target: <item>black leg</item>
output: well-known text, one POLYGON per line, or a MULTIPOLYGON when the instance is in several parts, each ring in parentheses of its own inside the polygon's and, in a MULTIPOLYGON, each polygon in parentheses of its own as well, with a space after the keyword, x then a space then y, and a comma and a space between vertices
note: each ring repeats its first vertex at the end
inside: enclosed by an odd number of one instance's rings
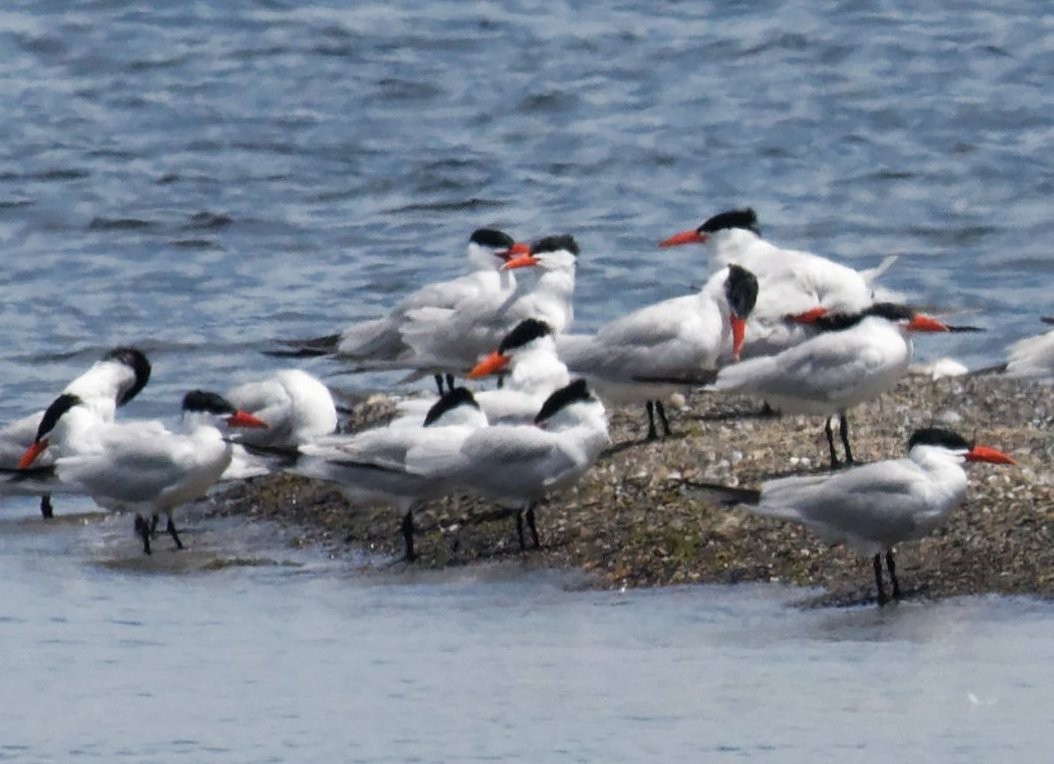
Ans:
POLYGON ((846 464, 852 464, 854 461, 851 450, 848 435, 848 421, 846 413, 842 412, 840 415, 840 435, 845 451, 845 460, 846 464))
POLYGON ((151 518, 151 521, 149 525, 149 531, 152 536, 156 536, 157 530, 159 523, 159 513, 154 513, 151 518))
POLYGON ((767 418, 780 416, 780 412, 773 408, 767 401, 763 401, 761 409, 758 416, 767 418))
POLYGON ((496 385, 497 389, 503 389, 504 384, 505 374, 499 374, 498 376, 496 385))
POLYGON ((404 540, 405 550, 405 561, 414 561, 416 557, 414 546, 414 534, 413 509, 407 511, 403 518, 401 525, 401 529, 404 540))
POLYGON ((536 526, 535 509, 535 504, 533 503, 527 508, 526 515, 527 524, 530 531, 533 543, 533 547, 537 549, 540 545, 539 538, 536 526))
POLYGON ((446 381, 448 392, 454 391, 455 386, 455 379, 453 374, 447 372, 446 377, 446 381))
POLYGON ((654 403, 650 400, 646 402, 646 410, 648 417, 649 426, 647 436, 647 440, 652 441, 656 440, 658 436, 655 424, 654 413, 654 403))
POLYGON ((434 377, 437 387, 440 398, 444 393, 443 382, 443 376, 440 374, 435 374, 434 377))
POLYGON ((839 466, 839 461, 835 450, 833 430, 831 426, 831 421, 828 417, 825 424, 825 432, 829 446, 830 454, 830 464, 832 469, 839 466))
POLYGON ((150 540, 150 528, 149 524, 141 515, 137 514, 135 520, 134 526, 136 534, 140 536, 143 542, 143 552, 148 555, 151 555, 150 540))
POLYGON ((877 601, 879 605, 883 605, 888 601, 884 590, 882 574, 882 558, 881 554, 876 554, 873 559, 873 564, 876 582, 877 594, 877 601))
POLYGON ((45 494, 41 496, 40 505, 40 510, 43 518, 48 519, 53 518, 53 507, 51 501, 50 494, 45 494))
POLYGON ((524 511, 521 509, 517 511, 515 516, 518 539, 521 551, 526 548, 525 544, 523 522, 523 517, 524 511))
POLYGON ((898 600, 901 596, 901 592, 895 570, 895 564, 892 546, 886 551, 886 564, 892 584, 892 597, 898 600))
POLYGON ((166 530, 173 539, 175 541, 177 549, 183 549, 184 547, 179 536, 171 516, 167 518, 166 530))
POLYGON ((655 401, 655 409, 659 416, 662 425, 664 437, 672 436, 672 434, 662 401, 655 401))

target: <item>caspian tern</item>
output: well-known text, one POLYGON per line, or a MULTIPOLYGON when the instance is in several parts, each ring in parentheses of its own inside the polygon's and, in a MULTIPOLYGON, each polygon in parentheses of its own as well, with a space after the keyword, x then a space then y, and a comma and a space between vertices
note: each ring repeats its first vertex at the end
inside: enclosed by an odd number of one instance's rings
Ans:
MULTIPOLYGON (((148 383, 152 368, 144 353, 134 347, 116 347, 107 352, 105 356, 68 384, 62 392, 78 396, 87 408, 102 422, 113 422, 117 408, 131 401, 148 383)), ((11 423, 0 431, 0 467, 13 470, 28 446, 33 442, 45 411, 39 411, 11 423)), ((21 480, 6 484, 11 491, 41 494, 41 513, 46 518, 51 518, 53 510, 47 486, 21 480)), ((62 490, 57 484, 54 489, 62 490)))
POLYGON ((927 535, 945 521, 949 514, 962 503, 968 485, 964 463, 981 461, 997 464, 1015 464, 1011 457, 992 448, 967 442, 961 435, 945 429, 925 428, 916 431, 908 441, 908 457, 876 462, 833 474, 789 477, 764 482, 760 491, 709 485, 694 486, 698 494, 727 505, 736 505, 756 514, 800 522, 825 541, 843 543, 860 553, 872 556, 879 605, 887 601, 882 574, 882 556, 884 552, 892 587, 892 596, 899 599, 901 591, 896 577, 893 548, 898 543, 927 535))
MULTIPOLYGON (((566 365, 558 358, 551 328, 543 321, 531 318, 520 322, 512 331, 503 338, 497 350, 481 360, 468 374, 468 379, 476 379, 493 374, 504 374, 503 386, 499 389, 476 392, 475 398, 490 424, 532 422, 539 409, 550 394, 570 381, 566 365)), ((435 399, 408 399, 397 406, 400 417, 413 417, 412 422, 417 423, 435 399)))
POLYGON ((332 395, 328 388, 314 376, 300 369, 282 370, 263 380, 244 383, 229 390, 225 397, 237 409, 252 414, 268 424, 267 428, 244 429, 240 435, 240 441, 261 446, 294 446, 312 441, 336 431, 338 423, 338 416, 332 395))
POLYGON ((531 286, 501 300, 495 300, 492 295, 462 302, 453 308, 424 307, 409 311, 402 332, 403 339, 414 351, 406 361, 406 367, 422 371, 463 374, 474 366, 481 356, 493 350, 508 331, 524 319, 533 318, 543 321, 557 334, 564 332, 573 319, 572 302, 578 245, 571 235, 555 235, 532 242, 529 253, 511 258, 502 267, 503 272, 529 267, 538 268, 539 276, 531 286))
MULTIPOLYGON (((851 314, 828 314, 820 308, 800 315, 795 320, 820 331, 817 335, 775 355, 753 358, 722 368, 709 390, 758 396, 783 413, 839 416, 841 437, 847 463, 853 462, 848 436, 848 410, 889 390, 906 374, 913 355, 913 346, 907 332, 946 332, 950 328, 936 319, 916 313, 906 306, 889 303, 876 303, 862 311, 851 314)), ((825 427, 832 467, 838 465, 831 422, 828 417, 825 427)))
MULTIPOLYGON (((496 229, 480 228, 473 232, 469 241, 467 255, 472 271, 458 278, 426 285, 401 300, 387 316, 354 324, 339 334, 303 341, 287 342, 293 351, 276 351, 275 355, 336 355, 349 360, 362 362, 367 369, 373 364, 382 369, 386 363, 395 363, 413 354, 403 338, 402 333, 411 311, 428 308, 451 311, 461 304, 478 302, 501 305, 517 290, 514 273, 500 269, 509 258, 528 253, 527 245, 516 241, 506 233, 496 229)), ((438 392, 443 393, 442 378, 437 377, 438 392)))
POLYGON ((33 442, 26 450, 17 466, 27 470, 50 445, 57 453, 50 470, 71 490, 88 495, 106 509, 136 511, 136 531, 142 537, 144 553, 150 554, 151 524, 143 518, 143 512, 167 514, 167 530, 179 548, 183 547, 172 518, 174 509, 203 495, 220 477, 231 461, 233 448, 213 423, 221 416, 229 426, 262 428, 268 426, 256 417, 238 410, 218 394, 196 390, 185 394, 182 405, 183 415, 180 429, 174 432, 158 421, 99 422, 99 418, 79 396, 68 393, 61 394, 45 412, 33 442))
POLYGON ((414 455, 407 459, 407 470, 423 475, 440 475, 451 482, 469 490, 498 500, 502 505, 516 509, 517 533, 521 549, 525 548, 523 526, 525 515, 535 548, 540 545, 535 519, 535 507, 544 496, 573 484, 583 476, 609 442, 607 419, 603 404, 592 395, 584 380, 578 379, 551 394, 538 412, 533 425, 495 425, 476 429, 457 446, 414 455))
MULTIPOLYGON (((1041 335, 1025 338, 1014 343, 1009 350, 1007 364, 1000 369, 1009 377, 1039 381, 1049 384, 1054 383, 1054 329, 1041 335)), ((1054 319, 1045 317, 1043 322, 1054 323, 1054 319)))
POLYGON ((807 332, 783 320, 787 314, 797 314, 818 306, 833 312, 853 313, 865 309, 875 301, 873 283, 897 258, 889 256, 878 268, 861 272, 812 253, 778 248, 761 238, 756 214, 752 208, 722 212, 710 218, 695 229, 680 232, 660 242, 661 248, 695 243, 712 245, 711 263, 715 268, 735 263, 753 272, 758 279, 759 297, 743 352, 744 358, 774 353, 800 342, 808 336, 807 332))
POLYGON ((226 393, 226 399, 239 410, 250 413, 268 424, 267 428, 238 428, 237 435, 230 434, 235 441, 232 462, 222 476, 221 481, 241 480, 270 473, 271 468, 266 459, 262 459, 245 450, 247 445, 270 448, 292 448, 334 433, 338 426, 338 415, 331 392, 320 380, 302 369, 286 369, 262 380, 244 383, 233 388, 226 393))
POLYGON ((450 452, 475 430, 487 425, 486 418, 467 389, 459 387, 442 395, 416 427, 381 427, 348 435, 334 435, 301 445, 283 467, 287 471, 307 477, 335 483, 354 505, 386 504, 396 508, 401 514, 406 560, 415 560, 413 510, 423 502, 440 497, 450 490, 450 482, 443 473, 421 474, 408 470, 408 461, 427 461, 435 451, 450 452))
POLYGON ((558 353, 573 374, 584 377, 610 406, 646 402, 649 423, 648 438, 654 440, 657 436, 653 410, 658 412, 666 436, 670 431, 662 400, 679 389, 708 382, 721 363, 737 359, 743 342, 746 323, 758 298, 758 282, 748 270, 732 263, 715 273, 697 294, 666 300, 634 311, 603 326, 593 335, 565 335, 557 338, 558 353))

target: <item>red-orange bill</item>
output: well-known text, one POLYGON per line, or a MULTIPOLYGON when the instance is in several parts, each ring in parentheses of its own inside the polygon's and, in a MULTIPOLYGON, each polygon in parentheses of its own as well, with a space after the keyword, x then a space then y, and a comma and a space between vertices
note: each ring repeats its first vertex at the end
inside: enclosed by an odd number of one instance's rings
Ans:
POLYGON ((972 462, 980 461, 997 464, 1016 464, 1015 460, 1007 454, 990 447, 979 445, 974 445, 966 456, 966 460, 972 462))
POLYGON ((267 428, 268 426, 265 422, 251 414, 240 410, 226 418, 227 425, 231 427, 254 428, 267 428))
POLYGON ((509 247, 503 254, 504 258, 507 260, 511 258, 522 256, 530 254, 530 245, 522 242, 516 242, 509 247))
POLYGON ((731 316, 730 320, 733 338, 733 350, 732 355, 733 359, 738 360, 740 355, 745 336, 746 320, 736 316, 731 316))
POLYGON ((658 246, 665 248, 683 245, 691 243, 705 243, 706 235, 694 229, 677 233, 661 241, 658 246))
POLYGON ((42 439, 31 444, 22 455, 17 465, 18 469, 25 469, 32 465, 33 463, 48 446, 48 439, 42 439))
POLYGON ((509 362, 508 358, 495 351, 491 353, 479 361, 468 374, 468 378, 474 379, 498 373, 507 367, 509 362))
POLYGON ((538 263, 538 259, 529 253, 508 259, 502 266, 501 270, 507 270, 519 268, 536 266, 538 263))
POLYGON ((911 331, 930 332, 945 332, 949 330, 948 326, 936 319, 922 314, 915 314, 907 325, 907 329, 911 331))
POLYGON ((812 323, 828 314, 828 310, 823 307, 817 306, 801 313, 789 315, 787 318, 794 323, 803 324, 808 324, 812 323))

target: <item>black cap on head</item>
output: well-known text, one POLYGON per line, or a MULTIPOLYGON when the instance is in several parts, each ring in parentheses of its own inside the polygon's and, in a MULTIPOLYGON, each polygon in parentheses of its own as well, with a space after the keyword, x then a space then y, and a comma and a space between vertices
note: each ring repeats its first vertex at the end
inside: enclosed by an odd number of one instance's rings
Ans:
POLYGON ((515 241, 511 236, 504 232, 497 229, 481 228, 474 231, 469 241, 478 245, 495 249, 507 249, 513 245, 515 241))
POLYGON ((121 393, 117 401, 117 406, 122 406, 132 400, 146 385, 150 378, 152 367, 144 353, 136 348, 123 346, 111 349, 103 358, 104 361, 109 360, 117 361, 131 368, 135 376, 135 380, 131 387, 121 393))
POLYGON ((54 400, 45 411, 41 420, 34 440, 38 442, 48 435, 54 428, 61 417, 70 409, 74 406, 81 404, 82 400, 78 396, 68 393, 64 393, 54 400))
POLYGON ((471 392, 466 387, 457 387, 443 395, 427 412, 424 422, 425 427, 430 426, 447 412, 462 405, 467 405, 477 409, 480 408, 471 392))
POLYGON ((530 251, 532 255, 562 250, 566 250, 576 257, 579 253, 579 246, 571 234, 548 236, 540 239, 531 244, 530 251))
POLYGON ((748 317, 754 308, 758 293, 758 282, 753 273, 746 269, 731 263, 728 267, 729 272, 725 284, 725 294, 732 312, 736 316, 744 319, 748 317))
POLYGON ((535 418, 536 424, 546 421, 562 409, 575 402, 595 400, 588 388, 584 379, 579 378, 552 393, 543 404, 535 418))
POLYGON ((738 228, 749 230, 760 235, 760 231, 756 214, 752 207, 721 212, 706 220, 697 230, 702 233, 713 233, 721 230, 738 228))
POLYGON ((909 451, 916 445, 930 445, 943 447, 952 450, 968 451, 974 446, 959 434, 947 429, 930 427, 918 429, 911 436, 908 442, 909 451))
POLYGON ((552 328, 542 320, 530 318, 522 321, 502 339, 498 349, 498 354, 504 354, 511 350, 520 348, 541 337, 552 334, 552 328))
POLYGON ((221 396, 213 392, 200 390, 194 390, 187 393, 183 398, 182 407, 183 411, 202 412, 218 415, 233 414, 236 410, 234 406, 221 396))

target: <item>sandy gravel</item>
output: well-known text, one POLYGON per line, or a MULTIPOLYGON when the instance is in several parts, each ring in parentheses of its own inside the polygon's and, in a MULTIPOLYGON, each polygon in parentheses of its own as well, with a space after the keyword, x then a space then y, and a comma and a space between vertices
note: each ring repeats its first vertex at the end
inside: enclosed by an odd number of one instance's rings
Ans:
MULTIPOLYGON (((680 411, 671 411, 674 438, 644 443, 644 409, 612 412, 612 445, 577 488, 551 498, 538 514, 542 549, 520 552, 512 518, 486 502, 460 495, 431 504, 418 513, 417 566, 435 567, 467 565, 494 558, 521 560, 522 565, 580 569, 591 573, 584 578, 599 587, 632 587, 705 582, 774 581, 822 587, 826 593, 813 604, 856 603, 875 597, 870 560, 819 541, 799 526, 710 505, 693 494, 691 483, 701 481, 755 487, 768 478, 829 468, 822 419, 813 417, 760 417, 756 401, 693 393, 680 411)), ((851 416, 853 450, 859 462, 902 455, 908 435, 917 427, 939 424, 1014 455, 1018 466, 972 465, 967 501, 933 536, 897 547, 898 573, 902 585, 915 596, 936 597, 989 592, 1054 595, 1054 475, 1051 470, 1051 388, 993 376, 937 380, 913 376, 879 400, 855 410, 851 416)), ((330 554, 342 554, 351 549, 371 549, 395 560, 403 551, 397 514, 389 509, 352 509, 332 486, 276 474, 233 487, 225 493, 217 511, 275 520, 295 528, 297 543, 321 543, 330 554)), ((357 408, 353 427, 383 420, 391 404, 380 396, 357 408)))

